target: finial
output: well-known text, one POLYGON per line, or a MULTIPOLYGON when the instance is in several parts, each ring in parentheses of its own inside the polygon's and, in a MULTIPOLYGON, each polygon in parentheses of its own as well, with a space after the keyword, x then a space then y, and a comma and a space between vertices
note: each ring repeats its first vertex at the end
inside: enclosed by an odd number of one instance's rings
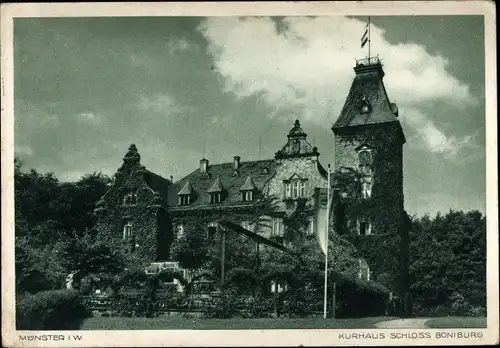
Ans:
POLYGON ((140 162, 140 156, 138 152, 135 144, 131 144, 129 147, 128 151, 125 156, 123 160, 127 163, 134 163, 136 164, 140 162))
POLYGON ((295 122, 294 126, 299 127, 300 125, 300 123, 298 119, 295 121, 295 122))

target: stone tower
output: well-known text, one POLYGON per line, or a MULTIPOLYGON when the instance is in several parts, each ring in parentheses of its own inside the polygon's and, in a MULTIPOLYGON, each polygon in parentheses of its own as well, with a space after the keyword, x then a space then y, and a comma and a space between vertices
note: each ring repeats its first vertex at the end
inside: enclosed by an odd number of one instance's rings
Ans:
MULTIPOLYGON (((384 284, 406 303, 408 288, 408 239, 407 216, 404 209, 403 184, 403 146, 406 141, 398 116, 398 109, 395 103, 390 102, 383 82, 384 72, 379 58, 358 59, 354 68, 355 76, 341 113, 332 128, 335 138, 335 174, 352 172, 356 183, 353 197, 346 197, 342 211, 345 230, 351 236, 358 248, 364 267, 368 266, 367 278, 384 284)), ((402 312, 406 312, 404 304, 402 312)))

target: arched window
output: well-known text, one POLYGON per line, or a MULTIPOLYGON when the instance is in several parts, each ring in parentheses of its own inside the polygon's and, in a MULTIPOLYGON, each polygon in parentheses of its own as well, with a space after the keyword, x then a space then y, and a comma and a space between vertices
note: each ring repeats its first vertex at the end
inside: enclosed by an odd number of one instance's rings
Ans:
POLYGON ((358 166, 360 173, 366 176, 368 176, 372 174, 372 153, 371 149, 365 148, 364 148, 358 151, 358 166))

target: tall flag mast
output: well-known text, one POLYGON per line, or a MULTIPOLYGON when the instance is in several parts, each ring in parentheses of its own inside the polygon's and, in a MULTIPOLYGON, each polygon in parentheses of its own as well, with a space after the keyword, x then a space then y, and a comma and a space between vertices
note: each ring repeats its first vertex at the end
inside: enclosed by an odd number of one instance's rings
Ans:
POLYGON ((331 176, 331 171, 330 164, 328 164, 328 175, 327 198, 327 209, 325 225, 326 225, 325 235, 325 258, 324 281, 324 318, 327 319, 327 300, 328 290, 327 292, 328 284, 328 280, 327 282, 328 274, 328 254, 329 230, 330 208, 330 196, 331 184, 330 180, 331 176))
POLYGON ((370 33, 370 26, 371 26, 370 16, 368 16, 368 21, 365 27, 365 29, 361 39, 361 48, 363 48, 368 42, 368 61, 370 61, 371 52, 370 51, 371 47, 370 40, 371 42, 370 33))

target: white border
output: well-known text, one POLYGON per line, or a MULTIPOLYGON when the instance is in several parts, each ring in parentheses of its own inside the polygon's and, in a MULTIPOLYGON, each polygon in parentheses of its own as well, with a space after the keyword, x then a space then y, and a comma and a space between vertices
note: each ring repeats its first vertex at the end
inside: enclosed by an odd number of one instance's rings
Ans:
POLYGON ((498 236, 497 151, 496 56, 496 30, 495 5, 493 1, 446 1, 424 2, 411 1, 329 2, 313 2, 205 3, 105 3, 1 4, 1 66, 2 126, 1 134, 2 190, 2 345, 12 347, 70 346, 74 347, 85 346, 107 347, 116 346, 267 346, 333 346, 372 345, 376 346, 411 345, 465 345, 494 344, 499 342, 498 295, 498 236), (42 332, 46 334, 83 334, 83 341, 19 341, 16 336, 22 332, 15 332, 14 299, 14 250, 13 153, 13 18, 27 17, 144 16, 218 16, 251 15, 377 15, 445 15, 472 14, 485 16, 485 39, 486 59, 485 70, 486 121, 487 203, 486 209, 487 223, 487 249, 488 329, 448 330, 427 329, 423 330, 243 330, 232 331, 228 330, 110 331, 42 332), (433 336, 437 332, 482 332, 483 339, 438 339, 400 340, 382 339, 370 340, 356 339, 340 340, 339 333, 385 333, 387 338, 392 333, 431 332, 433 336))

